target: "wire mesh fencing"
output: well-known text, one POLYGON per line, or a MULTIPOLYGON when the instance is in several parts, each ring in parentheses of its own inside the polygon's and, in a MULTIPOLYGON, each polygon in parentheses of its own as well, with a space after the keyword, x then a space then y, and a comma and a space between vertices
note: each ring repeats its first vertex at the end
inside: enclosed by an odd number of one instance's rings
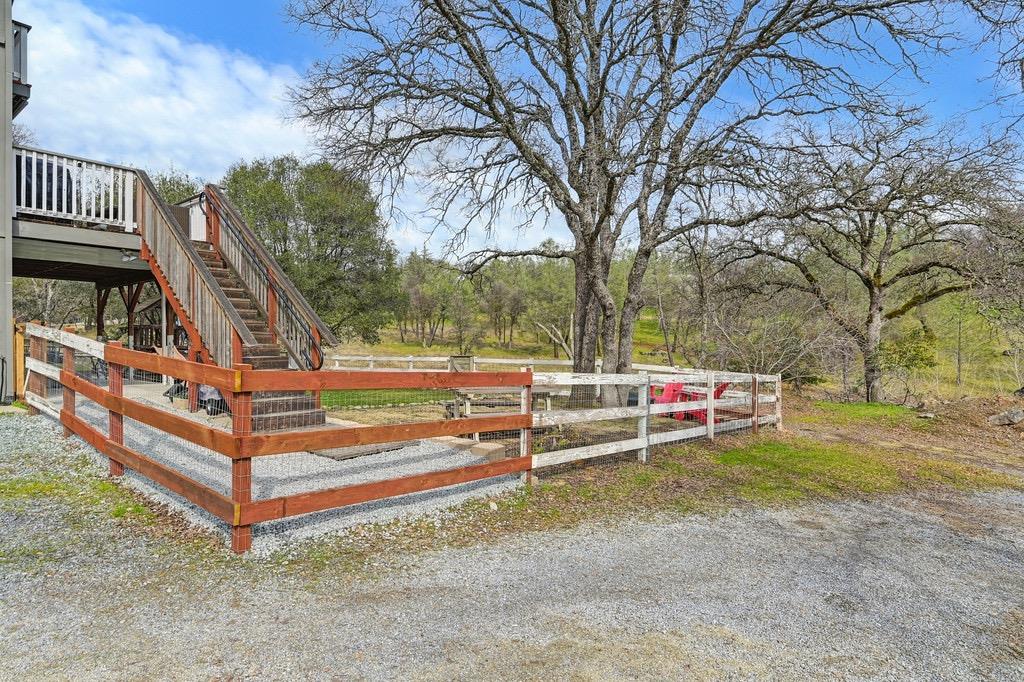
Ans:
POLYGON ((134 351, 30 324, 28 400, 108 455, 114 476, 128 468, 190 501, 231 527, 233 550, 244 551, 250 546, 252 525, 464 484, 473 484, 534 469, 616 454, 648 459, 650 447, 780 422, 779 377, 695 370, 668 373, 596 374, 530 372, 501 362, 502 371, 483 371, 466 356, 451 358, 450 370, 329 370, 298 372, 220 367, 134 351))

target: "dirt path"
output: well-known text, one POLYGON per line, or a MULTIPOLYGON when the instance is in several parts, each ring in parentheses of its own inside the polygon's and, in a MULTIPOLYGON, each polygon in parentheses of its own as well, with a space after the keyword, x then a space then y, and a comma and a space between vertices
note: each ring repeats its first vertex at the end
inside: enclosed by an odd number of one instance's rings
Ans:
MULTIPOLYGON (((52 562, 0 566, 0 677, 234 679, 268 677, 469 679, 632 678, 840 678, 1020 679, 1024 665, 1024 493, 998 492, 964 497, 939 494, 866 502, 810 505, 784 510, 735 512, 728 515, 533 534, 492 546, 427 554, 406 570, 384 565, 377 579, 353 578, 328 566, 314 578, 290 573, 285 565, 266 571, 251 561, 202 559, 171 541, 134 535, 108 521, 81 518, 76 529, 81 542, 52 562)), ((26 545, 66 520, 61 504, 54 503, 5 520, 0 548, 9 550, 14 536, 26 545)))

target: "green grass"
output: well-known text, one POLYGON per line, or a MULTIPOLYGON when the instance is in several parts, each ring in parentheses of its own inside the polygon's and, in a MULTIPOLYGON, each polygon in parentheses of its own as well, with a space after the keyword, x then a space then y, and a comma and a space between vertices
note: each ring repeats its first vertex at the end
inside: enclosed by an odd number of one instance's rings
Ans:
POLYGON ((884 403, 880 403, 815 401, 813 410, 794 419, 798 422, 817 424, 830 424, 843 427, 874 424, 889 427, 907 426, 913 428, 926 428, 933 422, 920 419, 915 411, 904 406, 884 403))
POLYGON ((77 476, 66 478, 59 478, 55 476, 39 475, 34 477, 8 478, 0 479, 0 508, 9 505, 15 505, 24 500, 46 498, 65 503, 81 511, 97 512, 118 519, 148 524, 155 521, 156 515, 134 497, 132 493, 110 481, 89 476, 77 476))
POLYGON ((407 405, 412 404, 435 403, 450 399, 450 391, 444 390, 420 389, 390 389, 384 394, 375 390, 328 390, 321 393, 322 404, 326 407, 346 406, 379 405, 383 403, 391 405, 407 405))
POLYGON ((873 494, 897 491, 904 483, 899 469, 878 457, 873 457, 848 447, 799 439, 791 441, 770 441, 758 442, 725 451, 716 457, 716 461, 728 470, 725 482, 736 484, 736 491, 741 498, 756 501, 779 501, 801 499, 814 495, 830 497, 846 493, 873 494))
POLYGON ((428 551, 498 541, 512 533, 575 527, 582 523, 666 514, 716 513, 739 506, 780 506, 815 500, 847 499, 933 488, 968 490, 1024 487, 1023 480, 978 467, 888 450, 781 435, 763 434, 759 437, 735 437, 712 445, 697 443, 656 450, 651 464, 607 462, 542 478, 531 487, 488 500, 471 500, 454 509, 440 521, 416 520, 361 527, 357 538, 323 539, 307 544, 287 556, 293 570, 314 570, 330 564, 362 572, 391 553, 428 551))

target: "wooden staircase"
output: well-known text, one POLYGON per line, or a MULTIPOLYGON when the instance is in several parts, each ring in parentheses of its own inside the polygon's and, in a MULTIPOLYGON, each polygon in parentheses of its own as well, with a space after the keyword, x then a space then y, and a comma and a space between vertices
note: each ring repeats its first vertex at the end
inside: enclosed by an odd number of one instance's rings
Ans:
MULTIPOLYGON (((267 321, 235 272, 227 266, 222 257, 208 242, 193 242, 200 256, 214 277, 230 303, 257 341, 257 345, 244 346, 242 361, 256 369, 289 369, 289 358, 285 349, 275 342, 267 321)), ((326 412, 318 406, 315 397, 303 392, 257 392, 252 395, 252 432, 262 432, 318 426, 326 423, 326 412)))
MULTIPOLYGON (((334 336, 291 282, 217 187, 207 186, 203 195, 213 198, 203 207, 211 242, 192 241, 186 228, 191 218, 188 202, 172 207, 163 202, 145 171, 134 171, 138 179, 136 197, 139 235, 142 239, 140 257, 147 262, 188 338, 189 359, 229 367, 242 362, 260 370, 319 369, 322 363, 321 339, 336 344, 334 336)), ((320 426, 326 423, 326 414, 319 406, 319 396, 302 391, 270 391, 252 393, 251 433, 320 426)), ((194 405, 198 384, 189 385, 190 403, 194 405)))

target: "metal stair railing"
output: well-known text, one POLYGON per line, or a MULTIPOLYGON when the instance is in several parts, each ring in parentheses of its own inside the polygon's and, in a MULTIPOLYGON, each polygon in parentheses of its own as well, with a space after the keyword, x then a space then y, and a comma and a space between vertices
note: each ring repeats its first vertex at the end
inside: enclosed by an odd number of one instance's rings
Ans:
POLYGON ((200 197, 200 206, 205 214, 209 205, 217 219, 216 246, 228 265, 233 268, 268 320, 271 331, 287 350, 300 369, 318 370, 323 366, 324 357, 321 342, 337 343, 334 334, 319 317, 244 221, 238 211, 219 188, 209 184, 200 197))

